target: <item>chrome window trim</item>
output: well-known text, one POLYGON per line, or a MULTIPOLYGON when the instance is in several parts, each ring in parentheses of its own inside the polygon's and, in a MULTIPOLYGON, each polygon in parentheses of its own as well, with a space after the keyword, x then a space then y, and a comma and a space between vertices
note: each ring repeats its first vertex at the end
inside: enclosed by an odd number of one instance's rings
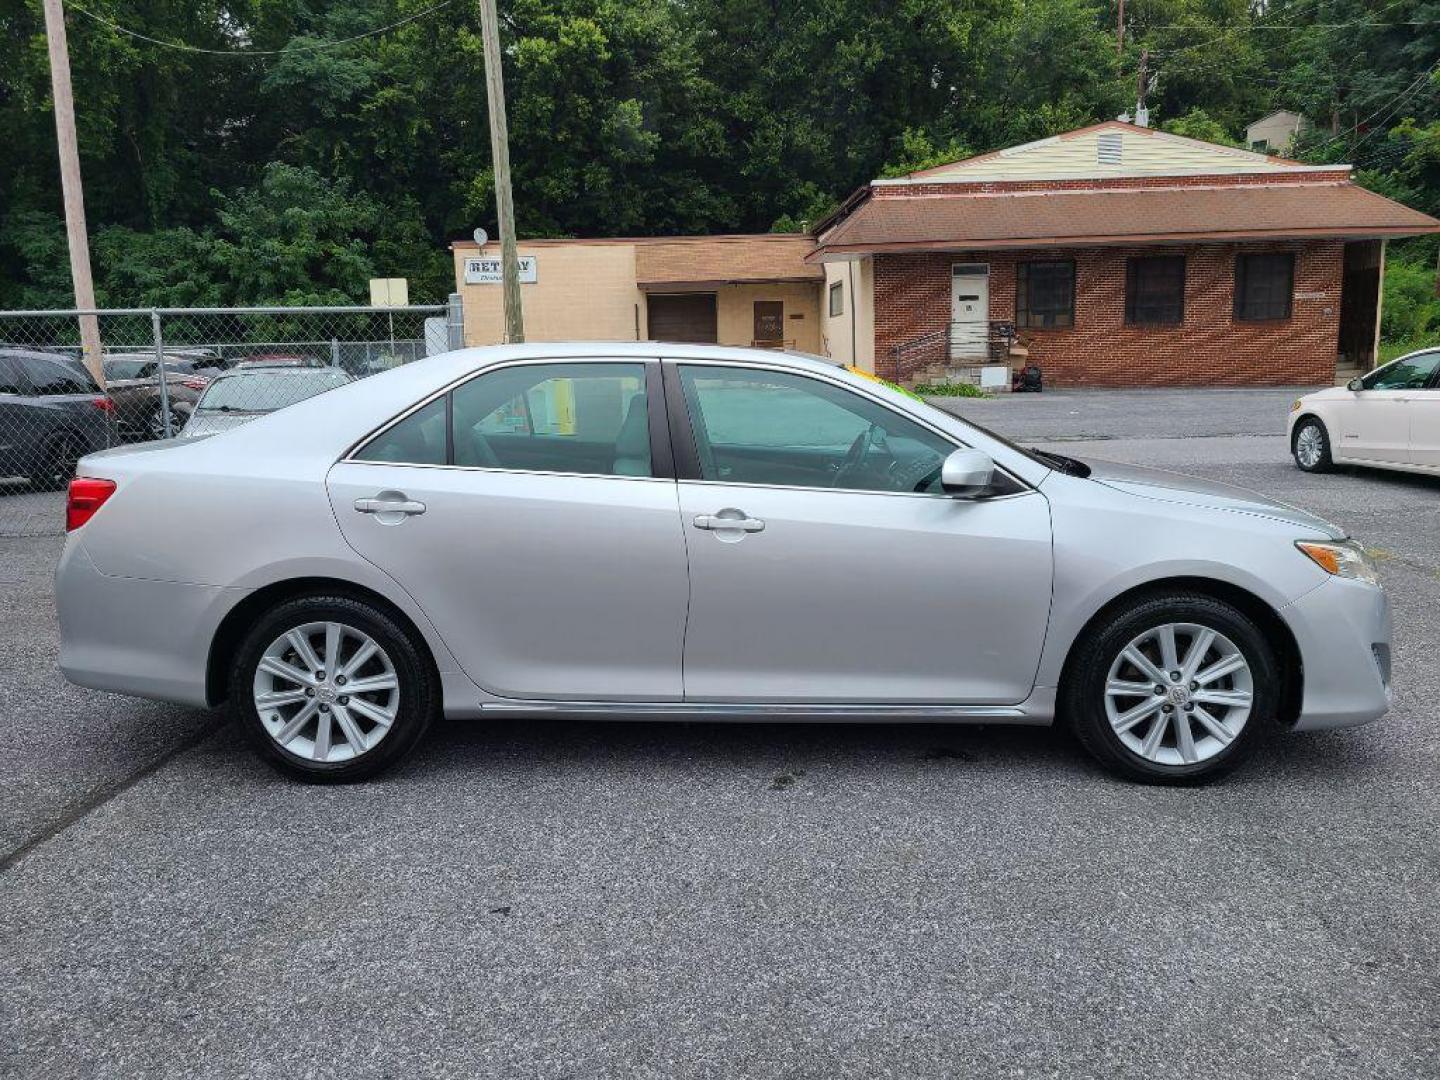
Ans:
MULTIPOLYGON (((412 462, 384 462, 361 459, 354 457, 367 445, 420 410, 470 381, 506 368, 530 366, 550 366, 581 363, 612 364, 625 364, 642 368, 659 360, 658 356, 647 355, 638 358, 586 357, 569 358, 561 357, 527 358, 499 362, 468 373, 450 382, 355 441, 334 463, 473 471, 619 479, 673 481, 671 477, 622 477, 617 474, 505 468, 412 462)), ((647 397, 647 410, 651 407, 647 397)))
MULTIPOLYGON (((681 366, 732 366, 814 379, 822 381, 863 398, 892 414, 897 415, 925 429, 958 449, 974 448, 922 418, 898 410, 889 402, 863 389, 820 372, 775 366, 758 361, 724 358, 715 360, 665 357, 661 362, 681 366)), ((855 494, 876 494, 894 496, 951 499, 955 497, 942 493, 910 492, 886 492, 862 489, 763 484, 719 480, 687 479, 680 482, 728 486, 777 488, 785 490, 828 491, 855 494)), ((960 501, 996 501, 1039 490, 996 461, 996 469, 1021 487, 1023 491, 989 499, 960 501)))
POLYGON ((336 464, 349 464, 365 466, 436 470, 471 473, 476 472, 509 475, 549 476, 609 480, 618 480, 673 484, 677 481, 672 477, 637 476, 603 473, 577 472, 481 466, 470 466, 445 464, 373 461, 362 459, 349 458, 338 460, 336 464))
POLYGON ((979 498, 961 498, 943 493, 924 492, 878 491, 871 489, 816 487, 783 484, 753 483, 734 481, 689 479, 681 478, 676 483, 713 487, 810 492, 841 495, 874 495, 889 498, 940 500, 958 503, 992 503, 1037 494, 1036 490, 1018 480, 1022 485, 1022 490, 1006 494, 979 498))

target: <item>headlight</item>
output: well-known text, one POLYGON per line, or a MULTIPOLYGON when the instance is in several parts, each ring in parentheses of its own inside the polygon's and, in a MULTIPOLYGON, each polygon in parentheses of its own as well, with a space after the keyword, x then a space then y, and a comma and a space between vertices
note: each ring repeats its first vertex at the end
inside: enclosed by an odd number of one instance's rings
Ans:
POLYGON ((1376 585, 1380 583, 1373 563, 1360 545, 1352 540, 1337 542, 1296 541, 1296 547, 1329 574, 1376 585))

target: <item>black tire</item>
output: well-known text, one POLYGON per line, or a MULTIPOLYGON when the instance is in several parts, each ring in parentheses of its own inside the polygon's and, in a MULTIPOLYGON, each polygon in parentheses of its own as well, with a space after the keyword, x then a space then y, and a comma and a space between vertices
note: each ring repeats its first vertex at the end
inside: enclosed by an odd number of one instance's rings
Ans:
MULTIPOLYGON (((1201 594, 1165 593, 1138 597, 1089 626, 1072 651, 1061 690, 1062 715, 1085 750, 1107 770, 1122 778, 1152 784, 1193 784, 1217 779, 1249 757, 1274 727, 1282 681, 1275 650, 1259 626, 1243 612, 1227 603, 1201 594), (1237 648, 1249 667, 1252 691, 1249 715, 1230 742, 1213 755, 1191 764, 1162 764, 1148 759, 1125 744, 1113 728, 1105 710, 1106 688, 1112 665, 1129 644, 1146 631, 1170 623, 1192 624, 1220 633, 1237 648)), ((1174 743, 1172 719, 1167 737, 1174 743)), ((1176 710, 1173 706, 1165 715, 1173 717, 1176 710)))
POLYGON ((1326 473, 1332 471, 1334 467, 1328 433, 1323 423, 1316 417, 1306 417, 1296 426, 1292 439, 1292 456, 1298 468, 1309 473, 1326 473), (1302 458, 1300 446, 1301 435, 1312 430, 1319 441, 1319 456, 1308 465, 1302 458))
POLYGON ((441 696, 437 678, 423 642, 387 612, 370 603, 343 595, 315 595, 286 600, 259 618, 237 652, 229 680, 229 709, 256 751, 282 774, 313 783, 341 783, 368 779, 396 763, 413 749, 440 708, 441 696), (262 720, 254 696, 256 671, 267 648, 290 630, 316 622, 336 622, 371 637, 388 656, 398 682, 398 705, 388 730, 371 748, 347 760, 326 762, 300 756, 280 745, 270 734, 262 720))
POLYGON ((74 434, 63 432, 52 438, 45 448, 41 470, 30 477, 31 484, 36 490, 53 491, 65 489, 74 475, 79 458, 82 454, 81 443, 74 434))

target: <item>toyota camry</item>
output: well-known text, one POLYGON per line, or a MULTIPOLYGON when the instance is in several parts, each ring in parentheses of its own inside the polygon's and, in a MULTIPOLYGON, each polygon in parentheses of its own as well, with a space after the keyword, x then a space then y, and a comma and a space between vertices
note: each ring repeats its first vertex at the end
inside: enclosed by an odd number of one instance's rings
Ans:
POLYGON ((231 711, 261 755, 292 776, 323 782, 369 777, 409 752, 435 716, 962 722, 1068 725, 1097 761, 1126 778, 1161 783, 1209 779, 1236 765, 1271 732, 1351 726, 1382 716, 1389 702, 1390 608, 1364 550, 1335 525, 1245 490, 1170 473, 1032 451, 815 356, 712 346, 595 343, 514 346, 456 351, 377 374, 215 435, 117 448, 83 457, 71 486, 57 588, 64 675, 82 686, 231 711))

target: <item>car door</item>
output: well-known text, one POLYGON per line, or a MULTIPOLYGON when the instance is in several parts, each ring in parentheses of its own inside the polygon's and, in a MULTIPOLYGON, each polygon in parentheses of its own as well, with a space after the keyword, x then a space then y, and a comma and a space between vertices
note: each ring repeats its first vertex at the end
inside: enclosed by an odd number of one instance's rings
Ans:
POLYGON ((699 702, 1012 704, 1032 690, 1049 611, 1052 568, 1050 510, 1043 495, 1005 476, 1001 495, 980 501, 949 498, 939 490, 939 465, 956 446, 950 439, 835 378, 757 365, 667 362, 667 384, 690 574, 690 603, 684 655, 686 700, 699 702))
POLYGON ((327 479, 331 502, 342 532, 356 551, 391 575, 420 605, 472 680, 492 694, 526 700, 681 700, 681 653, 689 587, 664 415, 649 410, 661 397, 657 363, 584 361, 516 363, 489 369, 404 416, 333 467, 327 479))
POLYGON ((1430 380, 1424 387, 1410 391, 1407 409, 1409 416, 1409 463, 1419 466, 1440 469, 1440 349, 1423 355, 1431 368, 1430 380))
POLYGON ((1346 460, 1380 463, 1404 464, 1412 462, 1411 429, 1416 411, 1414 407, 1434 373, 1440 353, 1423 353, 1399 359, 1365 376, 1361 381, 1362 389, 1351 392, 1350 399, 1337 402, 1340 427, 1340 455, 1346 460))

